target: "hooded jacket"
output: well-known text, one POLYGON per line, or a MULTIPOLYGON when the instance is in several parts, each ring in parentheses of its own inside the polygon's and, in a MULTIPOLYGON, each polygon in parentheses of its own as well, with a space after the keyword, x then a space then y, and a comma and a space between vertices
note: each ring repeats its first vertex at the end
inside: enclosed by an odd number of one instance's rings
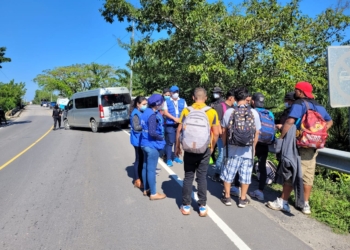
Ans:
POLYGON ((282 143, 281 151, 279 157, 279 163, 277 171, 277 175, 276 182, 283 185, 285 181, 291 178, 293 185, 295 193, 295 206, 300 208, 304 208, 304 194, 302 174, 301 163, 301 159, 299 155, 298 150, 296 146, 296 127, 294 124, 289 130, 285 136, 282 143))

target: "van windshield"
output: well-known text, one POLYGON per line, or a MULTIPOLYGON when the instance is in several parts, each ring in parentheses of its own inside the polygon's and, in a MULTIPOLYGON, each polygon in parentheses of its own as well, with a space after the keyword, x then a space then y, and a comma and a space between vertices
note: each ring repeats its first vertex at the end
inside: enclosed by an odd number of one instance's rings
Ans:
POLYGON ((130 94, 126 93, 124 94, 115 94, 101 95, 101 103, 103 107, 106 107, 113 106, 113 104, 115 104, 119 103, 125 105, 129 104, 131 103, 131 99, 130 94))

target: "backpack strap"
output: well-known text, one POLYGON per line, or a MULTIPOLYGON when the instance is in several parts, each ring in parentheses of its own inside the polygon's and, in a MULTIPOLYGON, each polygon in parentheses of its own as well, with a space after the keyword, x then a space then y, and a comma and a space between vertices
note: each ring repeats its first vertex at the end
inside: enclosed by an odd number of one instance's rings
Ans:
POLYGON ((192 106, 188 106, 187 108, 189 111, 190 112, 195 110, 192 106))
POLYGON ((201 109, 201 110, 205 112, 206 112, 212 108, 208 106, 206 106, 201 109))
POLYGON ((226 104, 223 102, 221 102, 221 105, 223 109, 223 114, 226 112, 227 108, 226 104))

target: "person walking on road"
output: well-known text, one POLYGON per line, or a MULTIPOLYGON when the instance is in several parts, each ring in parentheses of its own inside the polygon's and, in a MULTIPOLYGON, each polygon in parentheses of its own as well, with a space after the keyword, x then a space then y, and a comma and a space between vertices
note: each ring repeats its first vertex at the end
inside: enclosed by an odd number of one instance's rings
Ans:
POLYGON ((180 209, 183 215, 190 215, 190 210, 191 198, 193 181, 196 173, 198 188, 198 196, 199 216, 203 217, 207 215, 206 200, 207 202, 207 172, 209 164, 210 156, 215 146, 219 136, 220 124, 217 113, 214 109, 208 107, 205 103, 207 99, 207 91, 203 88, 196 88, 194 92, 193 99, 195 102, 191 107, 185 108, 181 114, 180 123, 177 130, 176 139, 176 156, 182 155, 180 143, 180 134, 183 134, 181 144, 184 151, 184 168, 185 174, 182 191, 182 205, 180 209))
POLYGON ((52 116, 54 121, 54 126, 53 130, 56 130, 56 126, 58 122, 58 129, 62 128, 61 127, 61 117, 62 113, 58 105, 56 104, 53 110, 52 116))
MULTIPOLYGON (((327 131, 333 124, 332 120, 326 109, 315 101, 312 92, 313 88, 311 84, 307 82, 300 82, 295 85, 295 97, 296 101, 292 104, 288 118, 283 125, 280 138, 284 139, 289 130, 295 125, 300 133, 302 120, 304 120, 304 115, 310 110, 314 110, 322 117, 326 124, 325 127, 327 131)), ((311 194, 314 179, 316 164, 316 157, 318 153, 317 149, 312 147, 298 147, 298 149, 301 161, 301 168, 304 192, 304 205, 301 209, 303 213, 308 215, 311 214, 311 209, 309 203, 309 198, 311 194)), ((276 199, 275 201, 269 201, 266 205, 273 210, 281 210, 286 212, 290 212, 288 200, 293 189, 293 183, 290 177, 289 179, 284 181, 281 197, 276 199)), ((316 128, 320 126, 318 123, 316 128)))
POLYGON ((166 195, 164 194, 157 193, 156 188, 156 169, 158 161, 160 151, 164 148, 165 143, 164 136, 164 123, 163 118, 159 111, 162 107, 164 100, 161 94, 153 94, 148 100, 148 107, 143 113, 141 117, 142 134, 141 135, 141 147, 143 151, 144 157, 142 175, 143 182, 144 188, 144 196, 150 194, 150 200, 157 200, 166 198, 166 195))
MULTIPOLYGON (((186 101, 179 97, 179 88, 176 86, 172 86, 170 89, 171 94, 171 98, 167 98, 163 106, 164 114, 166 116, 165 127, 166 146, 165 147, 166 158, 167 158, 166 162, 169 167, 173 166, 172 160, 173 156, 173 146, 175 146, 176 130, 178 126, 179 122, 179 117, 182 112, 187 106, 186 101)), ((175 156, 174 161, 181 164, 184 161, 175 156)))
POLYGON ((139 96, 134 99, 133 108, 132 112, 130 116, 130 125, 131 129, 130 136, 130 141, 131 143, 134 147, 135 151, 134 174, 134 187, 141 188, 143 188, 141 177, 142 176, 143 162, 144 157, 143 156, 143 152, 140 145, 141 141, 141 134, 142 130, 141 121, 142 112, 146 111, 147 105, 147 100, 145 97, 139 96))

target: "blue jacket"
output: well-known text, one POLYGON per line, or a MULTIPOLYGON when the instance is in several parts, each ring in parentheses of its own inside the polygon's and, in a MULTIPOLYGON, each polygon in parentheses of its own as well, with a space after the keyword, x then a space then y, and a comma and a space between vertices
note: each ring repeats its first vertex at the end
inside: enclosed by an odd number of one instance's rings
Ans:
MULTIPOLYGON (((175 110, 175 106, 173 101, 170 97, 170 99, 166 99, 167 106, 169 114, 177 118, 179 118, 182 112, 185 107, 185 100, 181 98, 178 99, 178 107, 179 113, 177 116, 175 110)), ((172 119, 166 118, 166 124, 169 125, 175 124, 175 123, 172 119)))
POLYGON ((141 124, 141 119, 142 113, 136 108, 134 108, 130 116, 130 125, 131 129, 130 138, 130 143, 134 146, 138 147, 140 146, 141 136, 141 132, 143 131, 136 131, 132 128, 134 127, 133 121, 133 118, 136 114, 138 117, 141 124))
POLYGON ((164 124, 163 117, 159 113, 154 111, 150 108, 147 108, 144 112, 141 117, 142 132, 141 139, 141 146, 154 148, 159 150, 163 149, 165 145, 164 134, 164 124), (156 134, 157 134, 164 139, 162 140, 157 140, 149 134, 149 130, 148 132, 149 126, 148 122, 149 118, 153 115, 155 115, 157 121, 156 134))

